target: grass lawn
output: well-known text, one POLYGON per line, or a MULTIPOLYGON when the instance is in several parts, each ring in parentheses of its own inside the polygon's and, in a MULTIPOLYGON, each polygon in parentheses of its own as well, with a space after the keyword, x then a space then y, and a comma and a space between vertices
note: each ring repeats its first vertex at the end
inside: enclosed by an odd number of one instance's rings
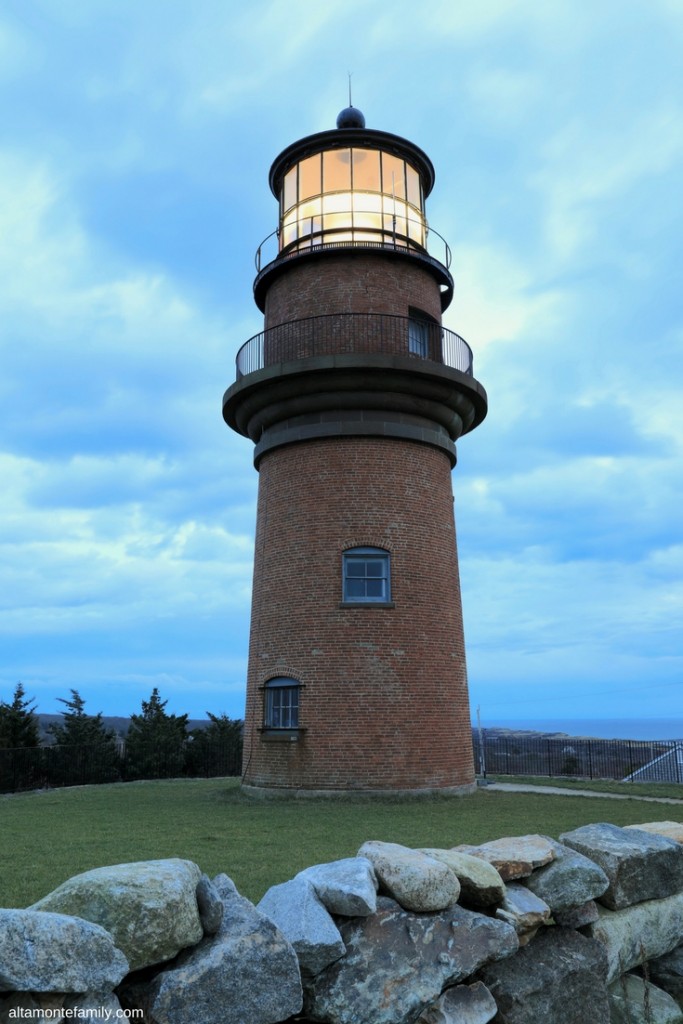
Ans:
POLYGON ((231 876, 241 893, 257 902, 269 886, 287 879, 306 866, 355 854, 363 840, 378 839, 413 846, 452 846, 462 842, 477 843, 504 836, 538 832, 557 837, 560 832, 591 822, 606 821, 621 825, 658 819, 683 820, 683 806, 654 805, 636 800, 620 801, 534 794, 511 794, 480 791, 466 798, 440 797, 416 800, 369 799, 252 801, 240 795, 236 779, 176 780, 94 786, 0 796, 0 907, 27 906, 74 874, 102 865, 175 856, 194 860, 210 877, 221 871, 231 876))

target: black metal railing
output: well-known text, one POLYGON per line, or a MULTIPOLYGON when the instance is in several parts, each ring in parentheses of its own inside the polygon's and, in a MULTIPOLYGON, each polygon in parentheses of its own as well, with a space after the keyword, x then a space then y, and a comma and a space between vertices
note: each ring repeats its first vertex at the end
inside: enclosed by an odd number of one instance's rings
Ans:
POLYGON ((666 741, 651 741, 589 738, 565 736, 558 737, 528 736, 494 730, 482 730, 482 736, 475 730, 473 734, 473 750, 476 770, 487 775, 536 776, 614 780, 683 783, 683 742, 674 740, 666 741))
POLYGON ((273 231, 260 244, 254 256, 257 274, 277 260, 308 251, 328 248, 351 247, 393 249, 422 255, 449 270, 451 262, 451 251, 445 239, 420 218, 386 212, 359 210, 329 210, 290 221, 273 231))
POLYGON ((200 737, 198 741, 189 735, 185 740, 171 745, 155 743, 137 744, 134 751, 127 748, 124 740, 87 745, 54 745, 31 748, 0 749, 0 794, 24 790, 175 777, 216 777, 239 776, 241 772, 242 740, 238 737, 227 739, 200 737))
POLYGON ((435 362, 458 370, 469 375, 473 373, 472 350, 462 337, 434 322, 385 314, 343 313, 306 318, 278 325, 252 337, 238 351, 236 359, 236 375, 238 380, 245 375, 278 363, 324 355, 386 354, 410 356, 435 362))

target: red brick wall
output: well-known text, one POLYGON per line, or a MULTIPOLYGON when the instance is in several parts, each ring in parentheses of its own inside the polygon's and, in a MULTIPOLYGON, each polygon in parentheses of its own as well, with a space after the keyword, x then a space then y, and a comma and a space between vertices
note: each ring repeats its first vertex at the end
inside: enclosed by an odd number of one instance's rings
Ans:
POLYGON ((338 254, 319 254, 316 259, 292 264, 283 275, 274 281, 267 294, 265 314, 265 329, 290 321, 323 314, 353 312, 390 314, 407 317, 410 306, 415 307, 441 322, 441 308, 439 287, 434 277, 420 265, 409 260, 378 253, 348 250, 338 254))
POLYGON ((409 441, 363 438, 318 440, 291 445, 266 454, 261 460, 245 739, 244 780, 249 785, 314 789, 417 789, 470 785, 473 780, 470 723, 449 459, 443 452, 409 441), (352 546, 378 546, 391 551, 392 607, 342 608, 342 551, 352 546), (301 681, 300 725, 306 729, 297 742, 269 742, 262 737, 264 682, 281 674, 301 681))

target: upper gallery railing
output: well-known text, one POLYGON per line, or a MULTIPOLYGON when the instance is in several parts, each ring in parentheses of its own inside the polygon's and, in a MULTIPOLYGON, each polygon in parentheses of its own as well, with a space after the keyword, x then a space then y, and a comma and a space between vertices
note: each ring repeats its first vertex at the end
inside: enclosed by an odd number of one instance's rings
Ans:
POLYGON ((314 317, 293 321, 272 327, 249 339, 238 351, 236 359, 237 378, 275 364, 324 355, 386 354, 408 356, 433 362, 456 369, 469 375, 473 375, 473 360, 471 348, 459 335, 432 321, 384 314, 342 313, 314 317))
POLYGON ((386 248, 412 252, 449 269, 451 261, 451 252, 446 240, 421 219, 408 216, 397 218, 388 213, 372 213, 365 210, 341 210, 332 209, 312 216, 300 217, 292 221, 285 220, 281 227, 267 236, 258 248, 255 257, 257 274, 279 258, 284 258, 313 250, 345 247, 386 248))

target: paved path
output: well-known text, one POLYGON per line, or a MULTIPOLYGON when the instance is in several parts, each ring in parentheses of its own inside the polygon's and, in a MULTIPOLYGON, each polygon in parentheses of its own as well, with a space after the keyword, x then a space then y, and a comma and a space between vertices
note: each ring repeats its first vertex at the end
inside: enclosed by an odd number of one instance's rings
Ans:
POLYGON ((683 806, 683 799, 663 797, 639 796, 636 792, 632 794, 622 794, 548 786, 507 783, 491 783, 480 787, 486 791, 533 793, 606 799, 625 800, 639 800, 639 801, 683 806))

